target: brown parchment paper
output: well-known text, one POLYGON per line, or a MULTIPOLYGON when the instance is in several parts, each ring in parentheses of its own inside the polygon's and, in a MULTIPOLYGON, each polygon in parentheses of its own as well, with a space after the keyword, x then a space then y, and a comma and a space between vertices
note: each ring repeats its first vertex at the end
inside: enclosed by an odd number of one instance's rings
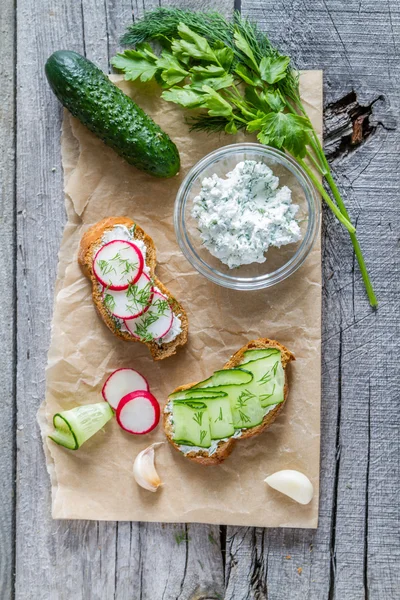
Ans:
MULTIPOLYGON (((172 180, 160 180, 147 175, 128 165, 77 121, 65 112, 62 134, 62 160, 64 169, 67 221, 60 250, 50 350, 48 356, 46 398, 38 414, 52 486, 52 516, 57 519, 129 520, 173 522, 201 522, 251 526, 316 527, 318 516, 320 417, 320 355, 321 257, 319 240, 304 265, 286 281, 268 290, 257 292, 239 292, 218 287, 195 272, 181 253, 175 239, 172 221, 174 199, 182 178, 199 159, 217 147, 235 141, 231 136, 209 136, 189 133, 181 109, 159 99, 159 92, 148 86, 136 89, 115 75, 113 80, 136 100, 170 135, 179 148, 182 165, 180 175, 172 180), (176 386, 201 379, 223 365, 234 352, 248 341, 261 336, 275 338, 290 348, 298 360, 290 366, 290 397, 282 413, 271 429, 255 438, 238 442, 232 455, 221 466, 203 467, 184 458, 166 443, 156 449, 156 464, 164 485, 155 495, 138 487, 132 475, 133 461, 138 452, 153 442, 165 439, 162 427, 145 437, 130 435, 122 431, 114 420, 75 452, 64 449, 48 440, 53 413, 83 404, 102 401, 101 387, 107 375, 118 367, 133 366, 148 379, 153 393, 162 404, 176 386), (190 322, 189 342, 175 356, 159 362, 153 362, 145 345, 127 343, 113 336, 96 314, 91 298, 91 286, 77 265, 77 250, 80 238, 87 227, 105 216, 125 215, 133 218, 152 236, 158 251, 158 276, 185 306, 190 322), (269 474, 285 468, 298 469, 309 476, 316 490, 311 505, 301 506, 268 487, 263 480, 269 474)), ((301 75, 302 97, 317 130, 321 133, 322 111, 322 72, 312 71, 301 75)))

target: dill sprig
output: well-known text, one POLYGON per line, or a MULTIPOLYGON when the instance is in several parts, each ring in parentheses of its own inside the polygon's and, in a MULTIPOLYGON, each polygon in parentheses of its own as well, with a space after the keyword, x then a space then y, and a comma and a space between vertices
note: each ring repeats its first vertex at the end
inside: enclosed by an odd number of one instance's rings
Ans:
POLYGON ((298 73, 290 58, 281 53, 271 42, 267 34, 261 31, 256 24, 236 13, 230 22, 217 12, 194 12, 187 10, 161 7, 153 11, 145 13, 144 17, 130 26, 122 39, 123 43, 134 48, 114 57, 111 64, 125 73, 125 79, 147 81, 154 78, 162 86, 164 99, 190 109, 201 109, 191 123, 192 130, 236 134, 239 129, 257 133, 258 140, 263 144, 276 147, 294 156, 305 171, 324 200, 340 222, 348 229, 371 305, 376 308, 377 302, 357 237, 342 197, 335 183, 321 144, 300 98, 298 73), (160 55, 156 54, 148 42, 158 41, 164 47, 160 55), (321 177, 325 179, 331 192, 326 191, 320 181, 321 177))
POLYGON ((214 420, 215 423, 219 421, 222 421, 223 420, 223 416, 222 407, 220 407, 219 413, 218 417, 214 420))
POLYGON ((176 37, 178 25, 184 23, 198 34, 203 36, 213 43, 220 41, 231 48, 232 38, 230 28, 223 16, 216 12, 210 12, 206 13, 194 12, 177 8, 169 8, 159 7, 153 11, 145 13, 142 19, 129 26, 121 41, 122 45, 135 46, 140 43, 150 40, 158 40, 162 43, 166 43, 169 38, 176 37))
POLYGON ((203 441, 207 434, 207 430, 201 430, 200 433, 200 446, 203 442, 203 441))
POLYGON ((239 413, 240 419, 242 423, 249 423, 251 420, 249 416, 245 414, 242 410, 239 409, 239 413))
POLYGON ((276 387, 276 386, 275 382, 273 385, 272 392, 269 394, 261 394, 259 397, 261 402, 262 402, 268 399, 274 395, 276 387))
POLYGON ((142 321, 136 324, 135 334, 139 337, 141 341, 150 342, 154 340, 154 335, 150 332, 148 330, 149 327, 158 320, 158 316, 154 314, 148 314, 142 321))
POLYGON ((115 308, 116 302, 114 298, 111 294, 106 293, 104 296, 104 304, 107 309, 112 313, 113 312, 115 308))
POLYGON ((200 411, 199 411, 195 413, 193 417, 193 419, 200 427, 202 424, 202 420, 204 412, 200 411))
POLYGON ((139 288, 137 284, 130 284, 126 292, 126 296, 128 299, 127 305, 127 309, 132 315, 138 311, 138 308, 144 308, 149 304, 152 292, 152 283, 150 280, 143 288, 139 288))
POLYGON ((102 276, 107 275, 113 272, 116 274, 116 270, 108 261, 104 260, 99 260, 98 262, 102 276))
POLYGON ((255 395, 248 390, 247 389, 242 392, 241 393, 237 400, 235 407, 237 409, 246 407, 247 403, 250 399, 255 398, 255 395))
MULTIPOLYGON (((205 114, 200 114, 194 118, 188 118, 187 121, 191 131, 200 131, 205 132, 209 134, 217 133, 221 133, 225 131, 226 125, 226 118, 222 117, 211 117, 205 114)), ((246 129, 246 123, 237 122, 236 126, 237 130, 241 130, 246 129)))
POLYGON ((258 383, 265 384, 271 381, 274 376, 275 378, 278 369, 279 361, 276 361, 272 367, 268 370, 266 372, 258 381, 258 383))

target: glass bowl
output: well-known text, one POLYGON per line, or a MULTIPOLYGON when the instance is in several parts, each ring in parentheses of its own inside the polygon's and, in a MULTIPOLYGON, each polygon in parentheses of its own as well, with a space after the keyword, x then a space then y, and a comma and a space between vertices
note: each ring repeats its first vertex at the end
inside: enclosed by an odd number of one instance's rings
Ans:
POLYGON ((320 217, 320 203, 312 184, 305 172, 292 158, 276 149, 256 143, 242 143, 225 146, 207 155, 191 169, 181 184, 176 198, 174 210, 174 225, 178 243, 184 255, 196 270, 211 281, 221 286, 238 290, 257 290, 269 287, 282 281, 295 272, 303 263, 313 247, 319 229, 320 217), (264 163, 270 167, 275 175, 279 177, 279 186, 287 185, 292 190, 292 202, 300 206, 296 218, 300 226, 302 237, 297 243, 289 244, 278 248, 271 246, 266 253, 266 261, 262 263, 253 263, 232 269, 213 256, 202 243, 196 220, 191 214, 195 197, 200 193, 202 180, 214 173, 223 178, 240 162, 246 160, 253 160, 264 163))

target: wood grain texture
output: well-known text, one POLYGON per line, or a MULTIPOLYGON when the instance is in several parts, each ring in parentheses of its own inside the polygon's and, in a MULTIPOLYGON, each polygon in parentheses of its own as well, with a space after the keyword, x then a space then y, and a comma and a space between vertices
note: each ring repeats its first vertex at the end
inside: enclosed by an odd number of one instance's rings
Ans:
POLYGON ((353 221, 357 223, 359 237, 381 304, 376 314, 369 307, 348 236, 324 209, 323 244, 324 295, 323 300, 323 384, 320 525, 316 533, 275 530, 248 532, 233 528, 227 530, 227 598, 312 599, 346 600, 399 598, 400 590, 398 565, 400 548, 398 503, 393 503, 393 496, 399 489, 398 378, 394 361, 399 349, 398 299, 399 295, 398 190, 400 175, 398 167, 399 132, 397 128, 399 72, 397 39, 400 25, 399 3, 395 2, 323 1, 285 2, 242 0, 242 12, 255 20, 293 57, 300 68, 323 68, 325 73, 325 100, 330 118, 326 125, 325 137, 333 140, 351 135, 351 119, 344 119, 331 106, 354 89, 359 104, 370 109, 370 121, 373 131, 365 143, 355 147, 345 142, 333 162, 334 174, 344 195, 353 221))
POLYGON ((14 111, 15 93, 14 68, 14 0, 6 0, 0 4, 0 78, 2 82, 0 89, 0 248, 1 255, 0 268, 0 288, 2 292, 2 317, 0 321, 0 371, 2 375, 2 409, 0 415, 0 482, 0 599, 7 600, 12 599, 13 589, 14 551, 14 522, 15 496, 14 492, 15 464, 15 413, 14 394, 15 342, 15 312, 16 292, 14 284, 15 278, 15 242, 14 238, 15 222, 15 115, 14 111))
MULTIPOLYGON (((18 415, 16 507, 16 562, 15 597, 19 600, 81 600, 175 600, 245 600, 343 600, 394 600, 400 597, 399 474, 399 389, 398 366, 399 231, 398 192, 400 181, 398 115, 400 13, 398 0, 312 0, 296 1, 242 0, 242 11, 253 18, 294 57, 300 68, 324 68, 328 120, 326 133, 334 150, 333 168, 358 231, 381 305, 376 314, 369 309, 348 237, 329 212, 324 211, 323 241, 324 295, 323 315, 324 333, 320 525, 317 532, 131 523, 53 522, 50 518, 50 492, 38 427, 35 422, 36 411, 44 395, 44 369, 49 338, 57 253, 65 220, 60 155, 61 108, 44 80, 43 64, 55 49, 68 48, 83 52, 106 71, 128 20, 159 4, 157 0, 86 0, 64 3, 17 0, 17 181, 17 335, 16 414, 12 405, 12 325, 7 319, 2 319, 0 340, 11 349, 2 353, 0 365, 5 376, 0 471, 2 479, 0 531, 0 596, 6 600, 12 597, 13 548, 12 544, 13 510, 12 496, 14 420, 18 415), (354 89, 358 103, 367 108, 372 131, 366 142, 354 148, 343 140, 352 128, 351 117, 336 112, 335 103, 354 89)), ((4 262, 0 272, 5 314, 11 314, 16 301, 7 282, 13 267, 13 87, 12 74, 14 6, 12 0, 3 1, 0 9, 2 72, 0 134, 8 144, 1 144, 1 234, 4 262)), ((190 0, 169 3, 193 8, 216 7, 230 15, 233 1, 197 3, 190 0)))
MULTIPOLYGON (((50 494, 39 429, 36 423, 36 411, 44 395, 46 354, 49 339, 58 249, 65 221, 60 146, 61 107, 50 90, 44 75, 44 62, 55 49, 67 48, 82 52, 85 46, 82 23, 82 6, 78 3, 56 4, 47 1, 38 3, 23 0, 18 3, 17 28, 17 108, 18 118, 17 137, 18 257, 17 270, 18 292, 17 318, 18 336, 17 393, 18 423, 24 429, 18 434, 16 544, 16 573, 15 596, 20 599, 87 598, 113 597, 115 575, 115 525, 106 523, 64 522, 51 521, 50 513, 50 494)), ((93 10, 92 19, 97 22, 98 16, 93 10)))
POLYGON ((18 336, 17 391, 19 423, 24 424, 23 435, 18 439, 17 491, 16 598, 21 599, 110 599, 179 597, 183 600, 192 598, 195 590, 202 597, 223 597, 223 572, 219 529, 211 526, 190 526, 126 523, 64 522, 50 520, 50 492, 38 427, 34 427, 36 411, 44 395, 44 370, 49 339, 57 254, 65 219, 60 161, 60 142, 61 108, 49 89, 43 74, 43 64, 52 51, 61 47, 84 53, 107 71, 110 59, 117 47, 117 41, 132 16, 132 8, 140 15, 140 9, 125 1, 101 2, 89 0, 55 9, 50 1, 32 6, 30 0, 21 0, 18 9, 18 53, 21 58, 17 66, 19 93, 17 109, 20 119, 18 130, 17 182, 19 219, 17 231, 20 250, 18 257, 18 320, 20 324, 18 336))

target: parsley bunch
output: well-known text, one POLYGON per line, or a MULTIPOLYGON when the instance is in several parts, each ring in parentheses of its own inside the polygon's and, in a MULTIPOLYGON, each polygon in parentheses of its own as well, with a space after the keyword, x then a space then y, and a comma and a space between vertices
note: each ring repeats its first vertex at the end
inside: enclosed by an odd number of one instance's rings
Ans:
POLYGON ((194 12, 173 8, 160 8, 145 14, 143 19, 131 25, 122 40, 124 44, 135 47, 116 55, 112 61, 114 67, 124 72, 126 80, 146 82, 154 78, 161 85, 163 98, 189 109, 196 109, 196 116, 190 121, 193 130, 234 134, 239 130, 255 131, 260 142, 286 151, 294 157, 306 172, 325 201, 338 219, 349 231, 371 305, 377 307, 377 302, 355 231, 339 191, 333 179, 329 165, 319 140, 300 98, 298 74, 291 65, 290 57, 281 54, 258 27, 236 12, 231 23, 216 12, 194 12), (147 42, 156 41, 163 47, 159 55, 147 42), (326 180, 333 198, 324 188, 315 172, 326 180))

